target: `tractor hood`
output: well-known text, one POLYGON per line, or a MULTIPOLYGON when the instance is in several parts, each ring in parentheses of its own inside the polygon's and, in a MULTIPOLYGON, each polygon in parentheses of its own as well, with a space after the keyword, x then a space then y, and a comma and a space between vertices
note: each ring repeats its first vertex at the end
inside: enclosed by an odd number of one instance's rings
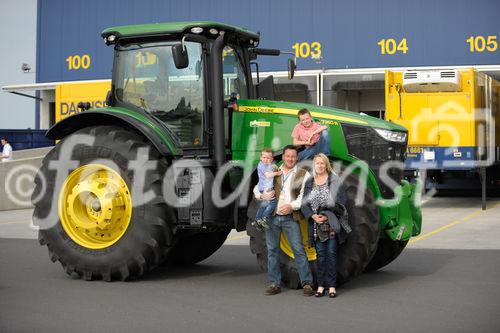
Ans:
POLYGON ((395 131, 407 132, 407 128, 394 123, 370 116, 349 111, 334 108, 321 106, 316 106, 311 104, 261 100, 238 100, 238 112, 245 112, 268 113, 279 114, 283 114, 296 116, 299 110, 305 108, 310 111, 314 119, 320 119, 333 121, 337 121, 340 123, 347 123, 356 125, 395 131))

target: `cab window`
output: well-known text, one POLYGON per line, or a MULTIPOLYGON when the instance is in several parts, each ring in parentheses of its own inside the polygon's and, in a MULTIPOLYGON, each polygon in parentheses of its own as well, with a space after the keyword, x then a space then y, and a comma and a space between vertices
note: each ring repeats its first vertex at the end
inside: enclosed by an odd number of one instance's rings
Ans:
POLYGON ((189 58, 189 67, 182 69, 176 69, 172 54, 172 45, 179 42, 164 42, 162 43, 154 43, 134 44, 121 47, 118 54, 117 67, 119 75, 115 83, 117 99, 128 104, 133 104, 161 120, 176 136, 183 147, 199 147, 203 145, 204 133, 203 129, 204 113, 204 92, 202 51, 200 43, 189 42, 185 43, 189 58))
POLYGON ((231 94, 235 94, 238 99, 248 99, 248 88, 247 81, 243 65, 242 64, 243 60, 240 52, 237 51, 237 49, 230 46, 226 46, 223 50, 223 74, 224 96, 226 100, 230 98, 231 94))

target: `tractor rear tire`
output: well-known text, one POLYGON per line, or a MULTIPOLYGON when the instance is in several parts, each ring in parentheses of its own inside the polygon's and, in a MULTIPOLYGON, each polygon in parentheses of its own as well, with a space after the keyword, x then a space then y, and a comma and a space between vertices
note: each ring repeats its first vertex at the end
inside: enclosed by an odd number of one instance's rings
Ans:
POLYGON ((216 252, 224 243, 230 231, 229 229, 219 231, 199 233, 193 234, 179 238, 176 242, 165 264, 184 265, 190 265, 195 264, 206 259, 216 252))
POLYGON ((376 252, 372 259, 365 269, 365 272, 375 271, 387 265, 397 258, 401 253, 406 246, 409 241, 393 241, 389 239, 380 239, 376 252))
MULTIPOLYGON (((161 192, 162 179, 167 166, 156 149, 143 137, 134 131, 115 126, 96 126, 82 129, 68 136, 45 157, 35 180, 35 188, 32 198, 35 207, 33 218, 34 225, 39 225, 39 241, 41 245, 47 245, 50 259, 54 262, 59 261, 68 275, 78 276, 88 280, 126 280, 138 278, 164 260, 173 244, 171 224, 175 222, 175 215, 172 210, 164 201, 161 192), (98 229, 83 229, 81 222, 92 221, 91 216, 81 204, 93 192, 81 192, 82 178, 74 187, 67 184, 73 173, 83 166, 98 168, 103 167, 109 170, 105 181, 111 181, 115 178, 121 178, 128 188, 126 200, 130 205, 130 214, 120 215, 119 219, 128 220, 128 224, 119 224, 118 228, 125 231, 108 243, 99 243, 98 233, 87 236, 88 231, 98 229), (145 203, 136 203, 141 197, 141 189, 135 191, 133 184, 135 175, 128 167, 128 162, 136 159, 140 148, 148 149, 148 154, 143 160, 158 161, 156 168, 147 170, 143 185, 145 190, 152 190, 152 199, 145 203), (77 166, 69 167, 69 174, 64 184, 56 184, 56 171, 50 168, 51 163, 60 160, 63 145, 73 141, 74 145, 70 154, 71 159, 77 161, 77 166), (95 140, 91 146, 75 142, 75 135, 87 135, 95 140), (64 206, 76 192, 83 196, 73 200, 73 205, 64 206), (71 210, 72 216, 68 219, 63 215, 71 210), (56 213, 48 215, 54 206, 56 213)), ((123 201, 110 191, 112 205, 111 214, 118 214, 123 201)), ((99 189, 99 180, 102 184, 100 171, 96 171, 87 178, 87 182, 99 189)), ((100 202, 93 209, 101 213, 100 202)))

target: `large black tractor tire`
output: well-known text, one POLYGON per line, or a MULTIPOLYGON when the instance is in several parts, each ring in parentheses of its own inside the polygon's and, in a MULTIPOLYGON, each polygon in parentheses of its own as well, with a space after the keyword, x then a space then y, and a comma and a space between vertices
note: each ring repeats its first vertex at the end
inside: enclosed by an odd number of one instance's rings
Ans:
MULTIPOLYGON (((347 199, 346 206, 349 216, 348 220, 352 229, 351 233, 345 242, 339 246, 337 261, 337 280, 339 284, 347 282, 352 278, 362 273, 365 268, 368 264, 376 251, 380 233, 379 228, 379 211, 376 205, 376 200, 372 192, 367 188, 362 198, 363 205, 355 206, 357 190, 359 188, 357 175, 349 175, 344 182, 347 199)), ((247 233, 250 237, 250 248, 252 253, 256 255, 259 266, 263 271, 267 271, 267 249, 265 241, 265 234, 257 230, 250 225, 252 220, 250 217, 247 226, 247 233)), ((300 283, 295 262, 281 250, 280 261, 282 279, 285 285, 291 288, 296 288, 300 286, 300 283)), ((315 261, 309 261, 312 268, 313 275, 316 276, 315 261)))
POLYGON ((376 252, 372 259, 365 269, 365 272, 375 271, 387 265, 396 259, 401 253, 406 246, 409 241, 393 241, 389 239, 380 239, 376 252))
POLYGON ((340 283, 344 283, 362 273, 376 252, 377 247, 380 235, 379 209, 376 203, 376 198, 370 189, 366 188, 362 198, 362 204, 356 207, 356 198, 359 185, 359 178, 355 175, 351 173, 344 182, 346 193, 346 206, 348 213, 348 220, 352 230, 345 242, 339 246, 337 264, 337 278, 340 283))
POLYGON ((171 225, 175 222, 175 214, 165 203, 161 195, 162 179, 167 166, 159 154, 145 138, 132 130, 114 126, 98 126, 82 129, 67 137, 45 157, 35 180, 36 187, 32 197, 35 208, 33 218, 34 224, 40 226, 39 235, 40 244, 47 245, 51 261, 60 261, 67 274, 81 277, 87 280, 126 280, 138 278, 164 260, 173 244, 171 225), (83 245, 65 231, 61 221, 61 215, 57 213, 59 194, 64 185, 56 183, 56 171, 49 168, 51 161, 58 161, 63 145, 73 140, 80 134, 91 136, 95 140, 92 146, 78 144, 71 150, 71 158, 79 163, 69 169, 70 174, 78 167, 98 163, 109 167, 119 175, 129 188, 132 205, 129 223, 121 237, 112 244, 103 248, 83 245), (128 162, 136 159, 139 148, 149 149, 145 160, 158 161, 156 168, 147 171, 144 183, 144 189, 133 191, 134 174, 128 167, 128 162), (145 203, 135 204, 141 193, 152 189, 152 199, 145 203), (56 214, 47 217, 54 204, 56 214), (45 194, 39 195, 42 190, 45 194))
POLYGON ((224 230, 210 232, 198 233, 179 237, 174 246, 165 264, 184 265, 190 265, 195 264, 206 259, 216 252, 224 243, 231 229, 222 229, 224 230))

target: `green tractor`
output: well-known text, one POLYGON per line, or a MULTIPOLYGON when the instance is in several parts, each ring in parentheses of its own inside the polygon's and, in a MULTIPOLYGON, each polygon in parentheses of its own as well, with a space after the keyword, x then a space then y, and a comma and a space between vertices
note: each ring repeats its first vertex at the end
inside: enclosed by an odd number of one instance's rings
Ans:
MULTIPOLYGON (((291 142, 291 131, 297 121, 296 114, 299 109, 308 108, 315 119, 329 126, 333 162, 340 166, 339 174, 350 170, 344 180, 347 196, 347 206, 352 234, 339 250, 338 270, 341 281, 346 281, 364 271, 377 269, 396 259, 412 236, 419 234, 421 225, 420 208, 415 205, 418 188, 402 179, 402 170, 387 167, 388 182, 380 174, 386 162, 401 163, 405 157, 407 129, 397 125, 364 115, 336 109, 296 103, 272 101, 272 78, 253 84, 250 66, 257 57, 280 55, 280 50, 258 48, 259 34, 236 26, 204 21, 110 27, 101 33, 105 43, 115 48, 111 91, 107 94, 107 107, 94 109, 80 105, 85 110, 54 125, 47 133, 48 138, 61 141, 45 158, 37 175, 32 200, 35 207, 33 221, 40 226, 39 242, 48 247, 51 260, 60 262, 67 273, 87 279, 125 280, 138 278, 158 265, 192 264, 206 259, 221 247, 231 230, 246 231, 250 237, 250 247, 262 268, 266 268, 266 249, 263 234, 250 226, 253 215, 252 187, 257 179, 255 169, 262 147, 273 147, 279 161, 282 147, 291 142)), ((284 281, 293 287, 298 282, 292 251, 284 237, 281 243, 284 281)), ((309 260, 314 263, 316 252, 305 244, 309 260)), ((289 58, 289 77, 293 77, 294 61, 289 58)))

